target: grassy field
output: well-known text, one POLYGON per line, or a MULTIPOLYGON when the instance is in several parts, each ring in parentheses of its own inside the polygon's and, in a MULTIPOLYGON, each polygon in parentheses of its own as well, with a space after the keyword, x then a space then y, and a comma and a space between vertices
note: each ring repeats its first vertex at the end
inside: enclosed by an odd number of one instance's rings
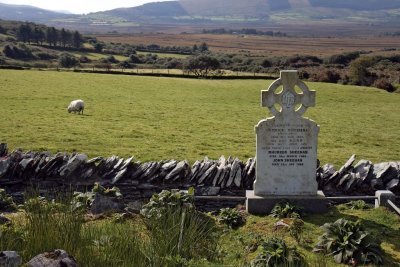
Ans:
MULTIPOLYGON (((0 70, 0 142, 6 142, 10 149, 21 148, 25 150, 77 151, 86 153, 90 156, 110 156, 114 154, 123 157, 133 155, 140 161, 170 159, 187 159, 193 161, 207 156, 214 159, 222 155, 232 155, 244 160, 255 155, 255 136, 254 127, 260 119, 270 116, 265 108, 260 107, 260 90, 267 88, 271 81, 255 80, 205 80, 143 77, 135 76, 89 74, 48 71, 22 71, 0 70), (67 113, 66 108, 71 100, 80 98, 86 101, 85 115, 81 116, 67 113)), ((317 106, 307 111, 306 116, 316 121, 320 126, 318 156, 322 163, 333 163, 337 166, 344 163, 354 152, 360 158, 365 158, 375 162, 399 160, 400 150, 400 140, 399 136, 400 122, 398 108, 400 101, 400 94, 390 94, 384 91, 371 88, 319 83, 308 83, 310 89, 317 90, 317 106)))

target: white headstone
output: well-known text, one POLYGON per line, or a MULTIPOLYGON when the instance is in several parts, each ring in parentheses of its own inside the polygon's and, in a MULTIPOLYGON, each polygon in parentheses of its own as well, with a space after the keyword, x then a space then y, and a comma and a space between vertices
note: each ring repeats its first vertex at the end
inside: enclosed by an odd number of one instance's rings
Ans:
POLYGON ((308 88, 298 77, 297 71, 281 71, 280 79, 274 81, 266 91, 262 91, 262 106, 268 107, 274 116, 260 121, 256 127, 256 179, 254 183, 254 195, 259 196, 268 196, 273 195, 288 196, 317 195, 317 191, 318 187, 316 179, 317 157, 317 139, 319 130, 319 126, 313 121, 302 117, 307 108, 315 105, 315 91, 310 91, 308 88), (296 85, 303 93, 297 93, 295 89, 296 85), (277 91, 282 85, 283 89, 277 91))

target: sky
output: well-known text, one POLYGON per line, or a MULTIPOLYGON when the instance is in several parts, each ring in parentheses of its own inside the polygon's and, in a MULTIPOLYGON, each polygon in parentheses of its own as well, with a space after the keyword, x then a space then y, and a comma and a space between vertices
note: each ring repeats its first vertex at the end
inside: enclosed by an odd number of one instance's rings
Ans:
POLYGON ((73 13, 80 14, 92 12, 101 11, 113 9, 121 7, 132 7, 141 5, 145 3, 151 2, 155 2, 166 1, 164 0, 69 0, 65 1, 47 0, 0 0, 1 3, 21 5, 29 5, 45 9, 60 11, 68 11, 73 13))

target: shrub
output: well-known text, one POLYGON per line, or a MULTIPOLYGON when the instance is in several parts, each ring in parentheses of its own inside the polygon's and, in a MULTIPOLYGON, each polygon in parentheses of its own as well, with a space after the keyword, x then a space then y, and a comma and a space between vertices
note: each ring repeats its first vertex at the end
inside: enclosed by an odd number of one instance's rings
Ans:
POLYGON ((59 58, 59 63, 61 67, 65 68, 69 68, 74 67, 80 64, 79 63, 79 62, 74 56, 67 53, 63 53, 59 58))
POLYGON ((312 74, 310 80, 314 82, 320 82, 337 83, 341 78, 340 74, 334 71, 335 70, 326 69, 322 69, 324 70, 320 70, 312 74))
POLYGON ((99 183, 95 182, 91 192, 84 192, 86 193, 78 192, 74 192, 71 204, 74 210, 75 209, 80 210, 84 210, 91 207, 95 197, 95 194, 98 193, 102 195, 111 197, 122 198, 122 194, 120 192, 119 188, 115 187, 115 186, 111 188, 106 188, 102 186, 99 183))
POLYGON ((321 228, 326 232, 321 236, 319 237, 319 241, 314 249, 314 252, 322 252, 326 254, 332 255, 336 263, 343 263, 347 264, 351 263, 360 264, 367 264, 371 263, 377 265, 381 265, 383 261, 381 254, 380 246, 373 240, 368 232, 364 230, 360 221, 353 222, 342 218, 333 223, 325 223, 321 228))
POLYGON ((292 266, 307 266, 303 257, 295 248, 291 248, 287 246, 284 240, 277 238, 272 238, 263 242, 259 248, 259 252, 257 256, 251 263, 252 267, 292 266))
POLYGON ((375 87, 386 90, 388 92, 394 92, 396 89, 390 82, 383 78, 379 78, 381 79, 376 80, 373 85, 375 87))
POLYGON ((161 218, 165 214, 168 207, 174 207, 179 208, 185 207, 189 209, 194 209, 194 189, 190 188, 187 194, 181 191, 175 190, 164 190, 158 194, 153 194, 150 200, 147 204, 143 206, 140 212, 144 217, 149 218, 161 218))
POLYGON ((278 218, 301 218, 302 210, 301 208, 288 202, 279 202, 281 203, 277 203, 271 211, 270 215, 273 217, 278 218))
POLYGON ((49 60, 57 58, 56 56, 45 52, 39 52, 37 54, 36 52, 36 56, 40 59, 43 60, 49 60))
POLYGON ((25 45, 24 44, 20 44, 19 46, 6 45, 3 50, 3 54, 7 57, 15 59, 24 59, 26 60, 31 59, 35 59, 35 57, 32 53, 31 49, 25 45))
POLYGON ((218 217, 218 221, 229 226, 231 228, 236 228, 244 224, 245 223, 245 219, 243 215, 240 211, 235 208, 222 208, 219 213, 218 217))
POLYGON ((377 59, 376 57, 360 57, 362 58, 358 58, 350 63, 349 68, 349 76, 352 83, 358 85, 363 85, 368 86, 372 84, 375 79, 374 74, 369 71, 369 68, 373 66, 376 63, 377 59))
POLYGON ((370 209, 371 207, 371 205, 367 204, 365 201, 361 200, 354 200, 356 201, 351 201, 342 205, 342 207, 347 208, 345 209, 357 210, 370 209))
POLYGON ((18 210, 17 209, 17 207, 13 200, 11 196, 6 193, 5 189, 0 188, 0 211, 10 212, 18 210))
POLYGON ((184 66, 185 70, 192 73, 196 76, 201 77, 208 77, 209 75, 213 75, 217 74, 216 69, 217 71, 220 67, 220 63, 217 58, 206 55, 201 55, 197 56, 194 56, 190 57, 185 61, 184 66))

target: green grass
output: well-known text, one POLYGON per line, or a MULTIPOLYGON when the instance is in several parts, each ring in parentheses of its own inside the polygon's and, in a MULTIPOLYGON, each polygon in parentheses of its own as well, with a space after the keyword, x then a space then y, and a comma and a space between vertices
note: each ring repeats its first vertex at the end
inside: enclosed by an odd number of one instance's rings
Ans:
MULTIPOLYGON (((89 58, 91 60, 98 60, 104 58, 106 58, 111 55, 91 52, 80 52, 76 51, 78 52, 73 52, 72 54, 77 57, 85 56, 89 58)), ((119 55, 113 55, 115 59, 120 60, 118 61, 123 61, 128 59, 127 57, 119 55)))
POLYGON ((287 230, 274 230, 274 224, 279 220, 269 216, 251 216, 247 217, 246 225, 236 230, 232 230, 226 231, 221 241, 221 249, 226 252, 225 257, 225 261, 230 263, 234 266, 242 266, 247 263, 256 256, 257 252, 243 249, 257 243, 257 238, 268 238, 274 236, 279 237, 284 239, 288 245, 296 247, 305 257, 310 266, 347 266, 337 264, 333 261, 333 257, 325 256, 311 252, 317 242, 319 236, 323 234, 323 230, 319 228, 322 224, 333 222, 340 218, 344 218, 350 220, 355 221, 359 219, 368 231, 376 238, 382 242, 381 247, 384 252, 384 266, 399 266, 400 258, 400 218, 395 214, 383 208, 364 210, 340 210, 336 207, 332 207, 328 213, 316 215, 307 215, 304 219, 304 227, 302 241, 298 244, 290 235, 287 230))
MULTIPOLYGON (((123 157, 134 155, 138 160, 187 159, 193 162, 206 156, 214 159, 224 155, 232 155, 244 160, 255 155, 255 136, 254 127, 260 119, 269 116, 267 110, 260 106, 260 90, 267 88, 271 81, 255 80, 207 80, 145 77, 116 75, 106 75, 45 71, 22 71, 0 70, 0 142, 6 142, 10 149, 21 148, 25 150, 77 151, 86 153, 90 156, 110 156, 114 154, 123 157), (71 100, 80 98, 86 101, 85 115, 81 116, 67 113, 66 108, 71 100)), ((315 108, 310 108, 304 115, 314 120, 320 125, 318 156, 322 163, 330 162, 338 166, 344 163, 353 153, 357 154, 359 159, 364 158, 375 162, 399 160, 400 150, 400 141, 398 137, 400 126, 400 115, 398 111, 400 100, 400 94, 392 94, 372 88, 319 83, 307 83, 311 89, 317 91, 317 103, 315 108)))

